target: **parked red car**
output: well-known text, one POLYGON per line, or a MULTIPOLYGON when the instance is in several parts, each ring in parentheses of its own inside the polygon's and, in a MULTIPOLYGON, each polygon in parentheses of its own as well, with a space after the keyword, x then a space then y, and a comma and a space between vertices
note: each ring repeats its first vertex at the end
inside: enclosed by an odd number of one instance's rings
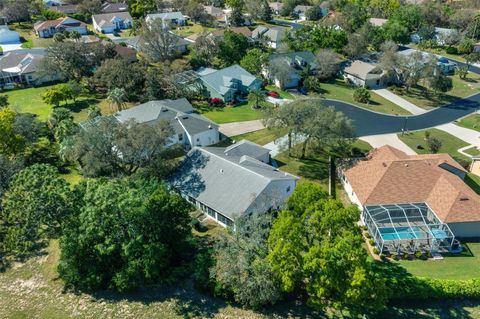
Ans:
POLYGON ((268 91, 270 92, 267 92, 267 96, 269 96, 275 98, 280 98, 280 95, 276 92, 272 91, 268 91))

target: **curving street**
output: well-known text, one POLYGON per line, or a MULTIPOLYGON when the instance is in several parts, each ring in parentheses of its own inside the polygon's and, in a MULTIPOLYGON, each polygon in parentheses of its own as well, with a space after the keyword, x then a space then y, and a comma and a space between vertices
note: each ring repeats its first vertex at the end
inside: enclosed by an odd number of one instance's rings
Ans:
POLYGON ((476 111, 480 108, 480 93, 457 101, 450 104, 433 110, 420 115, 402 116, 388 115, 374 112, 337 100, 323 100, 322 104, 326 106, 332 106, 338 111, 342 112, 353 121, 357 136, 378 135, 378 134, 401 133, 403 128, 410 130, 420 130, 429 128, 452 122, 468 115, 476 111))

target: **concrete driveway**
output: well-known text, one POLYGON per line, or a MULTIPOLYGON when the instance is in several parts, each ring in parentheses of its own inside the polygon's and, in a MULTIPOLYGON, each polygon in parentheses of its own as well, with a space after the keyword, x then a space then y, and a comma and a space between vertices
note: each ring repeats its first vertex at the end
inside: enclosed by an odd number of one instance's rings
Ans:
POLYGON ((219 129, 221 133, 229 137, 238 135, 248 133, 259 130, 265 128, 261 120, 252 120, 254 121, 249 121, 239 122, 220 124, 220 128, 219 129))

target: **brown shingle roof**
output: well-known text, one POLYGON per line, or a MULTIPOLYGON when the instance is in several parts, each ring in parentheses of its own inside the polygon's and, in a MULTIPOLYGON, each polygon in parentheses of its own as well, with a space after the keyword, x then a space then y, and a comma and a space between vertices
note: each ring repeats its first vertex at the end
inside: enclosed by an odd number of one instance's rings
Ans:
POLYGON ((456 171, 465 172, 465 170, 447 154, 409 155, 388 145, 369 152, 367 159, 346 170, 345 174, 354 191, 362 205, 391 204, 397 204, 417 202, 424 202, 428 204, 441 220, 445 223, 480 221, 480 197, 457 175, 451 172, 456 171))

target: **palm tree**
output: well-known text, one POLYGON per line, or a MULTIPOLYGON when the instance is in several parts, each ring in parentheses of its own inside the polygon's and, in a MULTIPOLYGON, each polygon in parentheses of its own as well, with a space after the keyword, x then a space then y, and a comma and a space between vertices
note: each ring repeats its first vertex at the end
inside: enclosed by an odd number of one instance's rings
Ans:
POLYGON ((90 105, 88 109, 88 119, 93 119, 97 117, 102 115, 101 112, 100 108, 96 105, 90 105))
POLYGON ((122 88, 114 88, 108 92, 107 100, 108 100, 113 111, 114 110, 115 110, 113 106, 117 107, 116 108, 116 111, 120 111, 122 110, 124 105, 127 100, 127 95, 124 89, 122 88))
POLYGON ((258 109, 260 107, 259 105, 260 103, 265 101, 266 99, 265 95, 262 91, 258 90, 252 90, 248 95, 248 101, 252 103, 253 103, 253 107, 254 109, 258 109))

